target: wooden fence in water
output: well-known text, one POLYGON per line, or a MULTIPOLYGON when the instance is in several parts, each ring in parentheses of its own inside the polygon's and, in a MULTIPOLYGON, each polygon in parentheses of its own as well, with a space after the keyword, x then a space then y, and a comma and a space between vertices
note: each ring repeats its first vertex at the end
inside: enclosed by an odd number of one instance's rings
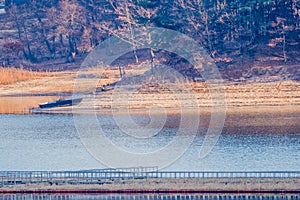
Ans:
POLYGON ((162 178, 215 178, 219 179, 224 178, 255 178, 259 179, 268 178, 300 178, 300 171, 249 171, 245 172, 231 171, 223 172, 201 171, 158 171, 158 167, 136 167, 134 168, 104 169, 72 171, 0 171, 0 186, 24 184, 39 184, 43 183, 58 184, 62 184, 66 183, 71 184, 99 184, 104 183, 107 181, 118 179, 139 179, 162 178))

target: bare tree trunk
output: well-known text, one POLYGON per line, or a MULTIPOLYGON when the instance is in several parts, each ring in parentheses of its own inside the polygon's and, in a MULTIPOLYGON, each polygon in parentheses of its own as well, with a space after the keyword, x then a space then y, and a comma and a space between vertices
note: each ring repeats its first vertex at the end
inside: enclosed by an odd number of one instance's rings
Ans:
POLYGON ((119 69, 120 77, 122 80, 123 76, 122 70, 120 65, 118 67, 119 69))
POLYGON ((31 48, 30 42, 28 37, 28 33, 27 29, 25 25, 23 25, 24 32, 25 36, 27 49, 28 53, 27 55, 29 60, 31 61, 35 61, 35 59, 32 53, 31 48))
POLYGON ((206 11, 206 15, 205 19, 206 17, 205 24, 205 31, 207 36, 208 44, 210 52, 212 52, 212 43, 210 38, 210 34, 208 20, 209 20, 208 17, 209 17, 206 11))
POLYGON ((286 38, 284 33, 283 35, 283 50, 284 62, 286 63, 287 62, 286 49, 286 38))
POLYGON ((48 39, 47 40, 46 32, 44 27, 44 23, 43 23, 41 18, 39 17, 37 17, 37 18, 39 22, 41 27, 42 27, 42 32, 41 30, 42 34, 42 37, 45 43, 50 54, 53 55, 54 53, 54 51, 52 47, 51 49, 51 45, 48 39))
MULTIPOLYGON (((136 46, 135 44, 133 31, 131 22, 129 22, 130 37, 132 38, 130 38, 133 48, 133 52, 135 59, 136 63, 139 63, 139 61, 136 50, 136 46)), ((126 16, 129 20, 130 21, 131 21, 131 17, 129 11, 127 3, 126 4, 126 16)))

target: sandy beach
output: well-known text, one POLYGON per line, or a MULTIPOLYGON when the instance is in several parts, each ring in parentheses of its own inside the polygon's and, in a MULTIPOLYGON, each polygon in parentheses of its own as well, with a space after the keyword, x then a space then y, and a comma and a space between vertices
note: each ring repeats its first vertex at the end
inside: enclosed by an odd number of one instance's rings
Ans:
MULTIPOLYGON (((163 108, 170 111, 178 109, 193 109, 197 107, 204 111, 214 107, 225 105, 227 112, 263 112, 267 111, 274 112, 284 112, 286 108, 289 110, 300 110, 300 83, 292 80, 286 80, 270 82, 233 82, 225 81, 222 83, 214 83, 187 81, 183 83, 177 82, 160 81, 159 77, 153 80, 146 75, 145 69, 131 69, 126 71, 126 77, 120 82, 119 69, 112 69, 104 71, 95 68, 79 73, 75 71, 57 72, 46 76, 31 80, 23 81, 11 84, 0 85, 0 113, 28 113, 29 108, 38 107, 39 103, 70 97, 73 93, 82 92, 85 102, 74 112, 90 112, 90 110, 98 112, 106 112, 115 109, 130 109, 134 111, 156 107, 163 108), (96 88, 107 84, 119 82, 114 90, 105 92, 96 92, 96 88), (135 78, 142 74, 141 78, 135 78), (143 80, 144 76, 148 80, 143 80)), ((59 108, 48 111, 56 113, 70 113, 71 108, 59 108)))
MULTIPOLYGON (((135 89, 141 89, 136 91, 127 90, 117 86, 117 90, 95 93, 95 88, 88 88, 88 94, 82 95, 85 101, 83 105, 74 108, 75 112, 90 112, 91 109, 97 112, 106 112, 113 109, 124 109, 137 110, 148 109, 152 107, 157 107, 172 111, 178 109, 191 109, 198 108, 203 111, 210 110, 213 105, 214 109, 218 104, 226 106, 227 112, 257 112, 259 111, 282 112, 290 110, 299 110, 300 104, 300 83, 292 81, 250 84, 243 84, 235 85, 231 83, 227 83, 223 88, 225 88, 224 93, 219 95, 213 92, 218 92, 220 86, 216 86, 216 90, 208 90, 204 83, 193 83, 193 85, 189 90, 190 94, 185 91, 180 92, 177 85, 171 85, 168 87, 175 87, 174 91, 164 90, 153 85, 139 86, 134 86, 135 89), (121 99, 126 96, 126 101, 121 99)), ((37 107, 39 103, 70 97, 73 92, 78 92, 73 88, 74 80, 70 78, 62 77, 50 78, 48 77, 37 80, 21 82, 11 85, 0 85, 0 113, 28 113, 30 108, 37 107)), ((73 109, 67 108, 56 108, 46 112, 61 113, 69 113, 73 109)))

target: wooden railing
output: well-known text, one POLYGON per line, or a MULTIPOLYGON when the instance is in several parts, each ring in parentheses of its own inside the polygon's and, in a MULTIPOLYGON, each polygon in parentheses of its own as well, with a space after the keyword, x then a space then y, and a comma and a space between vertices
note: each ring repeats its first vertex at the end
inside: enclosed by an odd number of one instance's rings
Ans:
POLYGON ((0 171, 0 186, 22 184, 36 184, 43 183, 58 184, 62 183, 87 184, 100 183, 111 180, 116 179, 136 179, 159 178, 229 178, 255 178, 259 179, 268 178, 300 178, 300 171, 228 171, 224 172, 202 171, 158 171, 157 167, 138 167, 136 168, 108 169, 71 171, 0 171))

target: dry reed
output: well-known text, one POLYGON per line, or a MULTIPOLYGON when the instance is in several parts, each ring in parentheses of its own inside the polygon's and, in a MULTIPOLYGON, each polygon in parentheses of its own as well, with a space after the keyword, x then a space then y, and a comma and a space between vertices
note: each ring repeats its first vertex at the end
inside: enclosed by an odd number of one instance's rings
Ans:
POLYGON ((29 80, 31 80, 47 76, 50 74, 46 72, 35 72, 22 69, 12 68, 2 68, 1 66, 0 71, 0 85, 5 85, 12 84, 18 82, 29 80))

